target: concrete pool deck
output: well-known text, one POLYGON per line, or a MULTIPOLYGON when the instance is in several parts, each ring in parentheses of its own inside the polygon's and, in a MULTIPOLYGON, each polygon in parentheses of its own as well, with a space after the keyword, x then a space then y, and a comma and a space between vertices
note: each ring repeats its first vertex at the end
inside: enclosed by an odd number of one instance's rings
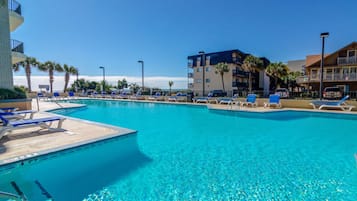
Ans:
MULTIPOLYGON (((39 131, 39 127, 17 130, 10 133, 0 139, 0 165, 3 165, 24 160, 35 156, 47 154, 53 152, 70 148, 118 136, 134 133, 137 131, 124 128, 117 127, 66 117, 62 127, 64 130, 61 132, 54 132, 45 130, 39 131)), ((43 111, 61 108, 60 105, 64 108, 77 107, 82 106, 77 104, 62 103, 59 105, 53 102, 46 102, 40 101, 40 111, 34 115, 34 118, 53 116, 54 115, 43 111)), ((36 102, 33 101, 33 108, 37 110, 36 102)))

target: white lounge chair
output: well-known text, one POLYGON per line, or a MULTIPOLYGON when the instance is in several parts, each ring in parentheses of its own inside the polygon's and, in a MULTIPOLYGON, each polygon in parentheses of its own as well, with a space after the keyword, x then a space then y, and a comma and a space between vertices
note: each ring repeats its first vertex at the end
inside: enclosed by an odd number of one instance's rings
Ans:
POLYGON ((346 100, 349 99, 349 96, 347 95, 339 101, 313 101, 309 104, 312 105, 314 109, 318 109, 320 110, 325 108, 328 109, 340 109, 344 111, 350 111, 356 106, 348 105, 346 104, 346 100))
POLYGON ((224 104, 229 105, 233 104, 233 99, 231 98, 223 98, 219 99, 219 104, 224 104))
POLYGON ((32 119, 34 114, 37 112, 33 110, 27 110, 17 111, 7 112, 1 109, 0 110, 0 115, 7 119, 24 119, 29 115, 28 119, 32 119))
POLYGON ((3 122, 3 127, 0 127, 0 139, 8 133, 14 130, 16 130, 34 127, 39 127, 42 129, 47 129, 53 131, 62 131, 62 124, 65 119, 66 118, 58 117, 58 116, 42 118, 34 119, 19 120, 15 121, 10 121, 4 117, 0 115, 0 118, 3 122), (51 127, 53 122, 58 122, 56 127, 55 128, 51 127))

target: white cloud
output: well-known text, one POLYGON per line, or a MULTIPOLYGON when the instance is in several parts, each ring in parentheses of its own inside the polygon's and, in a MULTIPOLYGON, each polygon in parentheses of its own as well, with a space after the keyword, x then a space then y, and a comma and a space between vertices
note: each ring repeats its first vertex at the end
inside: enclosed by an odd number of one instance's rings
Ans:
MULTIPOLYGON (((173 89, 187 89, 187 77, 176 77, 154 76, 151 77, 145 77, 144 82, 145 86, 151 87, 155 87, 165 89, 169 88, 168 83, 170 80, 174 81, 173 89)), ((106 81, 112 85, 116 85, 118 80, 122 80, 124 78, 130 83, 135 83, 141 86, 141 77, 117 76, 106 76, 106 81)), ((49 76, 31 76, 32 90, 37 91, 39 90, 38 85, 49 85, 49 76)), ((54 76, 54 80, 53 89, 56 91, 62 91, 64 87, 64 76, 54 76)), ((19 86, 20 85, 27 86, 26 76, 14 76, 14 84, 19 86)), ((82 75, 84 76, 79 76, 79 79, 84 78, 85 80, 96 81, 101 81, 103 76, 88 76, 82 75)), ((75 81, 76 77, 72 76, 70 80, 69 86, 75 81)))

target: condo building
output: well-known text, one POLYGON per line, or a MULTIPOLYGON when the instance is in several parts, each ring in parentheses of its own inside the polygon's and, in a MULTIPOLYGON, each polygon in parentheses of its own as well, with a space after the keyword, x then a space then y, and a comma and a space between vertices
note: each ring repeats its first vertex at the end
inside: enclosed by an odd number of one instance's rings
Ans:
MULTIPOLYGON (((201 52, 196 55, 188 56, 188 89, 192 91, 195 96, 206 96, 210 91, 217 90, 223 90, 221 75, 216 73, 215 70, 217 64, 222 62, 228 64, 229 72, 224 73, 224 78, 223 76, 225 90, 228 96, 248 91, 249 83, 248 72, 244 71, 241 67, 245 58, 249 55, 237 49, 234 50, 231 50, 218 52, 208 53, 201 52)), ((270 63, 268 59, 264 58, 260 58, 264 64, 262 69, 259 69, 251 74, 252 78, 252 90, 256 91, 260 91, 263 93, 269 93, 269 77, 265 74, 265 69, 270 63)))
MULTIPOLYGON (((340 87, 344 93, 349 93, 352 91, 357 91, 357 42, 353 42, 331 54, 326 55, 324 59, 323 78, 323 87, 340 87)), ((306 57, 305 71, 306 75, 301 77, 297 80, 298 84, 304 86, 313 91, 318 91, 320 86, 321 68, 321 55, 310 55, 306 57)))
POLYGON ((14 0, 0 0, 0 88, 6 88, 10 89, 13 88, 13 80, 12 65, 21 61, 25 60, 26 56, 24 54, 24 47, 23 43, 17 40, 11 39, 11 32, 15 31, 24 21, 21 10, 21 4, 14 0))

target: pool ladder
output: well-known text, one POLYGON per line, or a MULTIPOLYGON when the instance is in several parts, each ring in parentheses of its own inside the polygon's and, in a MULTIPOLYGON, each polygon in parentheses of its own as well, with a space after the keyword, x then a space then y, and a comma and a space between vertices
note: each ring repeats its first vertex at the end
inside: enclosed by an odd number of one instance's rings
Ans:
MULTIPOLYGON (((25 195, 21 190, 17 184, 15 183, 17 182, 12 181, 11 184, 15 191, 16 191, 17 195, 12 193, 0 191, 0 198, 4 198, 15 201, 29 201, 25 195)), ((51 201, 55 200, 53 198, 50 194, 42 185, 37 179, 35 182, 35 183, 41 191, 42 195, 43 195, 46 197, 46 201, 51 201)))
POLYGON ((11 193, 5 192, 0 191, 0 198, 7 198, 11 200, 18 201, 28 201, 28 200, 25 195, 20 189, 14 181, 12 181, 11 184, 14 189, 17 193, 17 195, 11 193))

